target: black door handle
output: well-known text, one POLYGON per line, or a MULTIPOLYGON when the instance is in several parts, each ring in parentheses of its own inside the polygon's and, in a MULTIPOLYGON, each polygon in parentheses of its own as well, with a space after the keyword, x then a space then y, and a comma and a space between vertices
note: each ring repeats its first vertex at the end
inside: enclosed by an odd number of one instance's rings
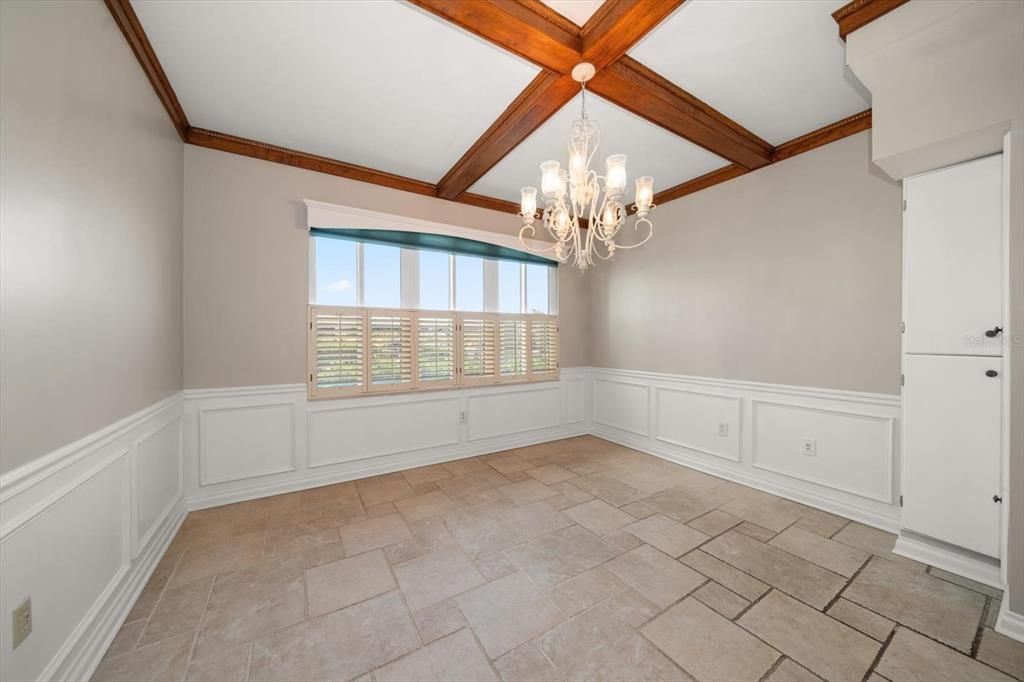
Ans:
POLYGON ((985 336, 989 338, 993 338, 999 334, 1003 331, 1002 327, 997 326, 992 329, 986 331, 985 336))
POLYGON ((998 371, 989 369, 991 370, 986 370, 986 376, 991 378, 994 377, 998 376, 998 371))

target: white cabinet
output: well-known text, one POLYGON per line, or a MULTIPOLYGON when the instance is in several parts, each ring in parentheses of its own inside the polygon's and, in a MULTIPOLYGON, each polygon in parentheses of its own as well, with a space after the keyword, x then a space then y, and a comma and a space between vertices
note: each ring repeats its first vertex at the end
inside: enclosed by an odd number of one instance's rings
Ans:
POLYGON ((904 221, 904 313, 905 327, 904 353, 998 355, 1002 353, 999 335, 993 343, 984 334, 1002 326, 1003 303, 1002 242, 1002 155, 996 155, 906 179, 904 187, 906 206, 904 221))
POLYGON ((909 355, 904 358, 903 425, 904 467, 902 525, 906 529, 990 556, 999 556, 1000 505, 992 499, 1000 490, 1000 464, 1002 377, 1000 358, 927 355, 909 355))
POLYGON ((904 179, 904 308, 902 424, 901 526, 905 531, 991 557, 1000 557, 1002 473, 1004 300, 1005 293, 1003 156, 997 155, 904 179))

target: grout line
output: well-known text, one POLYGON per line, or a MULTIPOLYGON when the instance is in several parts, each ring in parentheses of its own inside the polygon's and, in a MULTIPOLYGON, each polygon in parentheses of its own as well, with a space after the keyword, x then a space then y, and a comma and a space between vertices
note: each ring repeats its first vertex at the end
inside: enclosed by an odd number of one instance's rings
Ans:
POLYGON ((972 642, 969 657, 977 659, 985 626, 985 622, 991 605, 991 599, 986 596, 980 616, 979 621, 974 638, 972 642))
POLYGON ((781 665, 785 660, 793 660, 784 654, 777 658, 776 660, 764 674, 759 678, 759 682, 764 682, 768 680, 771 676, 781 665))
POLYGON ((892 630, 877 652, 875 657, 862 678, 862 682, 866 682, 874 672, 878 664, 879 664, 893 639, 899 626, 892 628, 892 630))

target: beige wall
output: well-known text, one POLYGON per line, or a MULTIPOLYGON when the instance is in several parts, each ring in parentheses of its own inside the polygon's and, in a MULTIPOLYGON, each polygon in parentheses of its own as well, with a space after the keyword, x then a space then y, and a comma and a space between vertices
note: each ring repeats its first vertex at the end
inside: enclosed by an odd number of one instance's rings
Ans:
POLYGON ((0 471, 6 472, 180 391, 182 384, 181 234, 183 146, 131 51, 102 2, 5 2, 0 3, 0 74, 2 109, 0 132, 0 371, 0 471))
POLYGON ((870 164, 870 133, 860 134, 661 206, 655 211, 656 233, 653 242, 637 251, 619 254, 610 264, 600 264, 591 274, 591 363, 596 366, 894 394, 899 392, 901 189, 870 164))
POLYGON ((914 0, 848 36, 847 60, 854 72, 872 92, 876 141, 872 156, 879 165, 897 178, 1001 150, 1003 133, 1011 132, 1009 184, 1009 315, 1006 338, 1016 339, 1005 350, 1010 359, 1010 462, 1008 503, 1010 518, 1008 558, 1009 606, 1014 613, 1024 614, 1024 486, 1024 346, 1019 339, 1024 338, 1024 4, 1018 0, 959 0, 943 2, 914 0))
MULTIPOLYGON (((516 216, 187 145, 185 152, 185 385, 190 388, 303 383, 306 373, 306 322, 308 255, 308 239, 304 198, 510 234, 518 233, 519 224, 516 216)), ((586 287, 580 276, 562 267, 560 277, 562 366, 586 365, 587 360, 586 287)))

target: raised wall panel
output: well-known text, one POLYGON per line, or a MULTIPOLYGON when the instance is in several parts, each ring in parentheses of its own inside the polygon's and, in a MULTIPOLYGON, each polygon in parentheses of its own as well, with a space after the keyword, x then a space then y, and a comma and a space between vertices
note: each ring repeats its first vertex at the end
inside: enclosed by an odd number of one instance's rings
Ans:
POLYGON ((894 419, 866 413, 859 413, 772 401, 752 400, 752 462, 754 467, 886 503, 893 502, 892 486, 894 427, 894 419), (810 457, 801 453, 804 440, 814 440, 816 454, 810 457))
POLYGON ((593 422, 643 436, 647 436, 649 431, 649 388, 647 384, 607 379, 593 379, 593 422))
POLYGON ((308 417, 309 462, 311 467, 347 462, 378 456, 455 444, 459 442, 459 398, 449 397, 380 402, 371 404, 356 402, 310 411, 308 417))
POLYGON ((741 401, 739 397, 662 387, 655 387, 655 410, 654 437, 660 441, 738 462, 740 458, 741 401), (719 430, 721 424, 726 425, 727 435, 721 436, 719 430))
POLYGON ((295 429, 294 406, 291 402, 275 402, 216 408, 199 408, 199 485, 208 485, 290 471, 295 468, 295 429))
POLYGON ((134 549, 137 554, 146 544, 146 540, 156 530, 168 507, 181 497, 181 418, 177 417, 171 421, 161 425, 157 429, 142 436, 135 446, 134 475, 135 479, 134 511, 135 521, 134 549))
POLYGON ((586 399, 586 382, 582 379, 571 379, 566 381, 566 424, 579 423, 585 421, 586 399))
POLYGON ((530 388, 498 393, 490 391, 468 396, 467 401, 468 440, 472 441, 521 433, 529 431, 558 426, 561 422, 561 387, 556 382, 539 388, 530 388))

